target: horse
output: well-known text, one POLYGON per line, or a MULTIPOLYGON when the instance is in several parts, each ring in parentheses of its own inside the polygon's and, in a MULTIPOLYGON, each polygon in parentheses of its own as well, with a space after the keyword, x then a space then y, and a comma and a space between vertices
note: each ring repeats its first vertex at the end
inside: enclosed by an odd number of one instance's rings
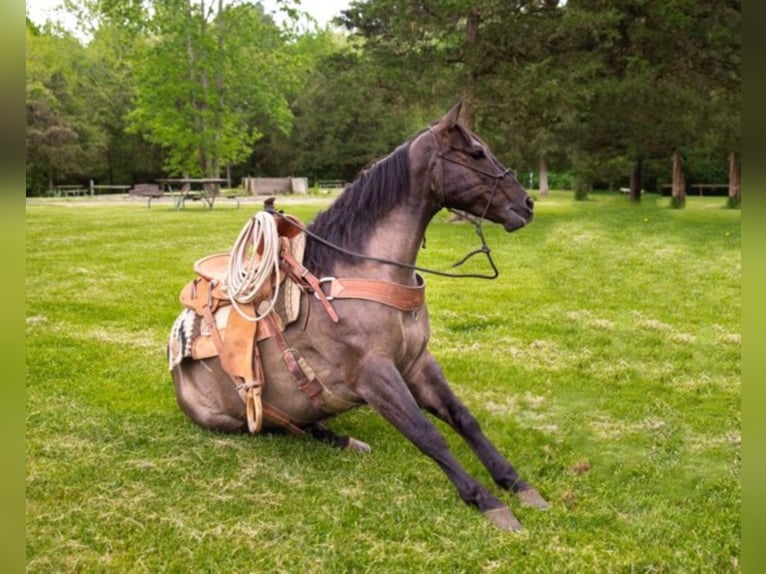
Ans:
MULTIPOLYGON (((342 447, 366 452, 371 449, 365 442, 331 432, 323 421, 352 408, 367 404, 439 466, 453 484, 462 500, 473 506, 500 530, 521 530, 521 525, 509 507, 464 469, 450 451, 444 437, 427 416, 427 412, 445 422, 465 440, 499 487, 514 493, 522 505, 545 509, 548 502, 524 480, 484 434, 476 419, 452 391, 438 362, 428 350, 429 316, 421 295, 425 285, 415 263, 429 222, 443 208, 499 224, 509 233, 523 228, 533 220, 534 202, 516 178, 494 155, 483 140, 459 122, 462 101, 457 103, 448 113, 361 172, 328 207, 307 226, 303 266, 321 280, 318 292, 302 294, 298 319, 284 328, 283 339, 291 349, 297 349, 332 400, 331 408, 321 408, 299 389, 282 360, 278 341, 268 338, 255 345, 265 379, 261 399, 270 407, 263 419, 263 430, 287 427, 342 447), (322 300, 327 282, 333 278, 349 278, 348 285, 390 286, 404 303, 365 297, 337 297, 333 290, 322 300), (337 316, 328 319, 328 304, 337 316)), ((240 433, 246 430, 246 409, 243 399, 217 357, 201 360, 185 358, 171 370, 178 406, 194 423, 208 429, 240 433)))

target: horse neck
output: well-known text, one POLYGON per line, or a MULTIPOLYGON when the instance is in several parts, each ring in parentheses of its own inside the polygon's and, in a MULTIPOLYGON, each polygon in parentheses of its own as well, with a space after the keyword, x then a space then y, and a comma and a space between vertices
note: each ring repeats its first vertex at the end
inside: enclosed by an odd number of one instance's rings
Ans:
MULTIPOLYGON (((411 144, 404 144, 391 154, 360 175, 343 193, 326 212, 320 213, 309 228, 322 238, 348 252, 358 253, 368 257, 409 265, 414 264, 428 223, 439 208, 429 189, 429 166, 422 153, 413 153, 411 144)), ((356 258, 311 241, 307 244, 305 261, 312 272, 324 275, 385 279, 402 283, 413 283, 415 273, 405 267, 368 259, 356 258)))
MULTIPOLYGON (((409 201, 404 205, 396 208, 376 225, 363 251, 366 256, 396 262, 405 265, 414 265, 423 242, 426 227, 435 213, 422 201, 409 201)), ((344 271, 353 272, 362 277, 373 277, 406 284, 413 282, 413 271, 409 268, 376 261, 365 261, 346 268, 341 263, 340 267, 344 271)), ((411 194, 419 194, 421 190, 413 190, 411 194)))

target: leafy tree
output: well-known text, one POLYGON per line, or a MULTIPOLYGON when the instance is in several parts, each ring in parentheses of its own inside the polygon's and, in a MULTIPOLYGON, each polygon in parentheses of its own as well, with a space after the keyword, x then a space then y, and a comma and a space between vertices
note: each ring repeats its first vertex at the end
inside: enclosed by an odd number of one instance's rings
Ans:
MULTIPOLYGON (((57 180, 98 178, 119 183, 147 175, 157 177, 160 160, 169 174, 219 176, 225 168, 237 174, 308 174, 312 177, 350 179, 366 162, 385 153, 463 95, 468 118, 506 164, 517 170, 540 169, 540 187, 544 193, 547 167, 576 166, 581 196, 598 180, 612 184, 633 173, 632 198, 638 200, 643 180, 669 171, 675 156, 676 182, 725 177, 725 158, 729 157, 732 204, 739 205, 740 66, 740 1, 716 0, 512 0, 354 0, 340 19, 350 36, 293 25, 280 30, 258 4, 235 0, 66 0, 65 5, 83 21, 84 43, 52 26, 27 29, 27 145, 28 187, 51 188, 57 180)), ((278 0, 283 9, 297 18, 297 0, 278 0)))
POLYGON ((559 4, 558 0, 518 0, 504 3, 493 0, 463 0, 410 2, 402 0, 369 0, 353 2, 342 18, 344 25, 362 39, 364 52, 405 96, 411 105, 423 106, 422 102, 431 102, 431 115, 463 96, 463 121, 486 137, 502 159, 514 167, 540 165, 543 184, 547 178, 546 156, 562 151, 557 136, 557 126, 565 109, 562 97, 566 94, 560 75, 553 74, 551 54, 555 53, 559 4))
POLYGON ((361 41, 360 45, 390 85, 396 85, 407 93, 411 101, 426 100, 433 102, 433 114, 441 111, 462 96, 464 100, 463 121, 471 127, 474 123, 476 89, 489 67, 483 64, 478 32, 483 17, 497 2, 487 0, 473 1, 464 0, 411 2, 406 0, 355 0, 343 14, 340 22, 361 41))
POLYGON ((406 96, 395 82, 362 51, 351 45, 339 43, 333 51, 325 55, 316 63, 303 88, 294 101, 295 114, 294 147, 296 158, 305 172, 315 179, 324 178, 351 180, 358 170, 374 159, 386 154, 427 122, 407 100, 406 96))
POLYGON ((86 120, 87 108, 83 99, 86 87, 82 74, 83 49, 79 42, 70 35, 54 31, 50 24, 41 30, 31 24, 26 26, 26 152, 28 193, 38 194, 44 189, 52 192, 56 181, 61 179, 82 177, 85 171, 86 159, 93 147, 99 144, 98 134, 86 120))
POLYGON ((706 121, 711 96, 719 90, 718 79, 726 66, 719 59, 718 45, 711 41, 710 30, 717 30, 729 40, 733 40, 736 17, 725 19, 728 27, 713 26, 728 11, 739 12, 739 2, 722 3, 713 1, 659 0, 650 3, 642 0, 569 0, 566 9, 567 30, 579 56, 576 68, 586 71, 586 80, 579 91, 578 117, 570 127, 570 136, 577 144, 577 153, 588 159, 579 165, 586 179, 593 178, 593 167, 605 157, 621 157, 632 163, 630 183, 630 198, 639 202, 646 160, 670 156, 676 152, 699 145, 708 135, 706 121))
POLYGON ((132 130, 166 149, 166 168, 170 173, 219 177, 223 168, 248 158, 254 142, 263 135, 255 121, 259 114, 267 116, 276 129, 287 132, 291 125, 291 114, 284 94, 295 80, 291 63, 282 50, 285 42, 278 28, 264 15, 261 7, 247 4, 225 5, 219 0, 216 5, 207 6, 204 1, 194 4, 189 0, 158 0, 154 2, 155 15, 152 22, 152 35, 141 49, 135 63, 136 97, 133 109, 128 116, 132 130))
POLYGON ((539 187, 544 196, 548 190, 548 159, 552 158, 559 164, 565 164, 566 142, 560 137, 561 125, 567 122, 573 106, 571 85, 574 79, 567 66, 562 64, 565 54, 561 41, 561 18, 564 11, 557 0, 532 1, 507 3, 484 23, 478 35, 491 56, 484 60, 493 73, 487 74, 479 89, 481 105, 481 133, 486 134, 493 144, 510 155, 517 169, 531 172, 537 167, 539 171, 539 187))

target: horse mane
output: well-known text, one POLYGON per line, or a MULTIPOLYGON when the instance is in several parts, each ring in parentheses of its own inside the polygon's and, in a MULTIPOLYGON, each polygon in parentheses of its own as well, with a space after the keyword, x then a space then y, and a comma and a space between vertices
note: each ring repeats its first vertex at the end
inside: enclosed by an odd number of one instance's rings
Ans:
MULTIPOLYGON (((397 206, 403 202, 410 192, 409 155, 409 141, 396 148, 392 153, 359 172, 353 181, 330 206, 327 210, 320 212, 308 227, 310 231, 333 245, 352 252, 361 252, 375 227, 376 222, 397 206)), ((340 257, 349 257, 319 242, 309 235, 307 239, 303 264, 314 273, 320 275, 328 271, 335 260, 340 257)))

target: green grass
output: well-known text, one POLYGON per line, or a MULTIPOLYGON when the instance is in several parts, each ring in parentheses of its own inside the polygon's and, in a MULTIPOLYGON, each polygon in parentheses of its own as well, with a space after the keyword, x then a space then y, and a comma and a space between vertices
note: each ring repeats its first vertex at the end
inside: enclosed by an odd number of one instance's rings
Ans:
MULTIPOLYGON (((552 504, 547 512, 522 508, 497 487, 460 439, 439 424, 465 468, 510 503, 526 529, 518 534, 501 533, 460 500, 442 472, 370 409, 360 409, 335 418, 331 427, 371 443, 370 455, 338 451, 306 439, 279 435, 229 436, 198 429, 177 409, 164 354, 167 333, 179 310, 178 291, 192 277, 191 263, 209 253, 229 250, 246 218, 261 205, 224 203, 210 212, 194 204, 177 213, 169 204, 39 200, 27 202, 26 312, 27 316, 26 531, 27 572, 723 572, 740 572, 740 361, 741 275, 740 211, 726 209, 721 198, 689 197, 685 210, 670 209, 668 200, 647 195, 639 207, 614 194, 593 194, 588 202, 574 202, 570 193, 556 192, 538 200, 536 222, 511 236, 491 224, 484 230, 502 275, 495 282, 427 277, 433 350, 457 392, 481 422, 485 432, 552 504)), ((446 269, 478 241, 472 226, 452 223, 444 212, 430 226, 420 264, 446 269)), ((324 203, 314 197, 306 204, 281 202, 284 209, 307 222, 324 203)), ((470 269, 484 269, 472 259, 470 269)))

